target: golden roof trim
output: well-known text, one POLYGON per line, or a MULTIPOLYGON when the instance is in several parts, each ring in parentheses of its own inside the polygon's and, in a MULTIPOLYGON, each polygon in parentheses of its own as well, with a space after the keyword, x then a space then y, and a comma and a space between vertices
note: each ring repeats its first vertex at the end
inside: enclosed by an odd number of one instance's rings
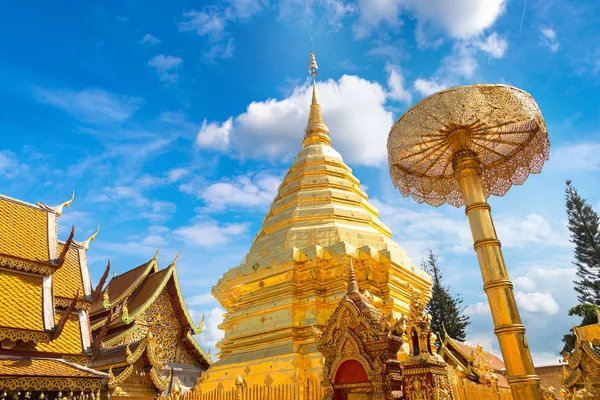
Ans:
POLYGON ((84 249, 86 252, 89 248, 90 241, 94 241, 98 234, 100 229, 100 223, 98 223, 96 231, 87 239, 81 242, 77 241, 74 241, 78 247, 84 249))
POLYGON ((68 208, 74 199, 74 191, 73 189, 72 194, 72 195, 70 199, 56 206, 47 206, 46 204, 39 202, 37 204, 38 207, 44 210, 52 213, 58 216, 62 215, 63 210, 65 207, 68 208))
MULTIPOLYGON (((103 306, 106 309, 110 308, 114 306, 119 303, 132 293, 145 279, 152 269, 154 268, 158 269, 157 260, 154 258, 147 262, 146 267, 137 279, 131 284, 129 288, 122 293, 119 297, 112 301, 105 302, 103 306)), ((115 276, 113 278, 124 274, 130 271, 130 270, 115 276)), ((110 283, 110 281, 105 290, 107 293, 110 283)))
POLYGON ((136 324, 131 327, 127 329, 113 337, 103 342, 104 347, 106 348, 115 346, 122 339, 129 334, 131 334, 137 331, 140 327, 140 326, 136 324))
POLYGON ((45 263, 28 260, 15 257, 8 255, 0 254, 0 268, 3 267, 10 269, 28 272, 38 275, 51 275, 57 270, 57 266, 50 263, 45 263))
POLYGON ((197 342, 193 336, 191 332, 188 332, 186 336, 195 349, 202 355, 204 359, 208 362, 209 366, 213 364, 213 362, 211 358, 202 348, 197 342))
POLYGON ((33 331, 29 330, 17 329, 5 327, 0 327, 0 341, 4 339, 9 339, 13 341, 21 340, 26 341, 30 341, 36 343, 45 343, 51 340, 51 331, 33 331))
POLYGON ((183 295, 181 291, 175 267, 172 275, 174 282, 178 298, 184 315, 191 329, 194 334, 198 334, 202 333, 204 324, 204 317, 203 315, 201 325, 197 326, 191 317, 188 310, 184 300, 183 295))
POLYGON ((149 298, 131 315, 128 314, 127 306, 125 305, 123 306, 122 317, 122 321, 128 324, 132 322, 152 304, 156 299, 160 293, 164 288, 171 277, 174 270, 174 264, 171 264, 168 268, 163 279, 149 298))

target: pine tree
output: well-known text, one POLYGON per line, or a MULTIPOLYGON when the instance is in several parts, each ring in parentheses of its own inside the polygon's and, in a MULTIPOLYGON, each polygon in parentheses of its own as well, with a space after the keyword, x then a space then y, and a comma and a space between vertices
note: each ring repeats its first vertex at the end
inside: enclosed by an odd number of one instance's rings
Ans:
POLYGON ((599 232, 600 220, 598 215, 587 202, 577 193, 576 189, 571 186, 571 180, 566 181, 566 202, 568 218, 568 227, 571 233, 571 242, 575 244, 575 259, 574 264, 577 268, 577 275, 578 279, 575 282, 575 289, 579 294, 578 299, 581 304, 591 304, 600 305, 600 230, 599 232))
MULTIPOLYGON (((584 326, 598 322, 597 308, 600 304, 600 220, 598 215, 587 202, 578 193, 569 179, 566 183, 566 203, 568 218, 568 227, 571 233, 571 242, 575 244, 574 254, 575 258, 574 264, 577 268, 576 274, 578 279, 574 282, 580 304, 569 310, 569 315, 582 317, 582 321, 578 326, 584 326)), ((576 338, 572 328, 569 334, 563 336, 564 347, 562 352, 571 352, 574 348, 576 338)))
POLYGON ((438 335, 435 345, 439 347, 444 339, 444 329, 450 337, 459 341, 464 341, 466 337, 465 330, 469 323, 469 318, 463 314, 466 307, 462 305, 463 301, 462 297, 459 295, 453 297, 450 293, 450 287, 443 286, 443 275, 438 265, 438 257, 430 250, 427 259, 422 261, 422 267, 432 278, 432 296, 427 306, 428 313, 432 316, 431 325, 432 331, 438 335))

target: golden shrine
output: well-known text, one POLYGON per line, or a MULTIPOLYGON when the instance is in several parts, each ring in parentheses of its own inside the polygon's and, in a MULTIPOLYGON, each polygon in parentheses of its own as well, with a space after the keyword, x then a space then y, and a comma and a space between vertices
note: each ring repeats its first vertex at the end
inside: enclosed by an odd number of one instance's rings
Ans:
MULTIPOLYGON (((323 367, 322 356, 315 344, 312 328, 322 329, 345 293, 348 279, 349 263, 353 262, 357 278, 362 288, 369 291, 374 303, 385 313, 397 317, 408 312, 412 287, 426 293, 431 285, 429 276, 411 262, 405 251, 391 240, 391 230, 379 220, 377 211, 368 201, 368 197, 338 152, 331 147, 328 129, 323 120, 316 87, 317 64, 311 51, 310 72, 313 78, 312 101, 302 147, 279 188, 277 194, 249 251, 240 265, 226 272, 213 289, 213 294, 226 310, 222 326, 225 336, 218 345, 220 357, 201 378, 196 390, 204 393, 234 389, 238 377, 248 386, 298 385, 309 388, 308 382, 320 381, 323 367)), ((302 389, 299 399, 307 399, 309 395, 302 389)))
POLYGON ((165 391, 170 392, 176 383, 180 391, 194 386, 201 372, 207 369, 212 362, 192 336, 202 332, 203 320, 197 327, 193 322, 184 303, 176 272, 176 258, 167 268, 159 269, 157 260, 158 250, 152 259, 134 269, 113 277, 90 309, 91 328, 98 350, 88 366, 109 374, 108 391, 112 399, 125 398, 153 398, 165 391))
POLYGON ((68 239, 64 242, 59 241, 57 235, 57 219, 74 198, 56 207, 49 207, 41 203, 35 205, 0 195, 0 393, 13 399, 50 396, 79 397, 99 395, 101 387, 108 381, 109 375, 86 367, 91 354, 91 338, 88 314, 93 300, 93 295, 86 254, 90 242, 95 236, 81 243, 74 241, 74 226, 68 239))

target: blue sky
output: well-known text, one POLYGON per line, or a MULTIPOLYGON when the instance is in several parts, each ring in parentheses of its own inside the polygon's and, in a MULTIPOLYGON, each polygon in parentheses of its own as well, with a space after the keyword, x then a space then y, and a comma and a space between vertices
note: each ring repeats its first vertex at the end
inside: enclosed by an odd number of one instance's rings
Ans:
POLYGON ((206 312, 208 329, 199 339, 208 347, 218 340, 219 305, 210 295, 211 287, 225 270, 240 264, 295 153, 300 149, 309 103, 307 64, 311 40, 318 59, 320 100, 333 143, 360 180, 396 239, 417 265, 429 247, 437 251, 452 291, 463 294, 472 320, 468 339, 497 350, 464 211, 446 206, 435 208, 417 204, 394 191, 386 169, 385 143, 391 124, 419 99, 444 87, 472 83, 508 83, 532 93, 546 118, 552 145, 551 158, 542 172, 500 198, 489 199, 537 364, 556 362, 562 336, 573 323, 565 313, 577 302, 571 285, 574 275, 564 207, 564 182, 568 177, 596 209, 600 202, 596 181, 600 167, 599 106, 600 37, 597 24, 600 6, 594 1, 522 0, 285 0, 278 3, 265 0, 232 0, 228 1, 127 1, 99 3, 15 2, 0 5, 0 97, 1 109, 0 183, 4 194, 31 202, 60 203, 76 191, 75 203, 59 218, 61 237, 66 238, 69 225, 76 224, 78 240, 84 240, 100 221, 102 231, 88 253, 95 283, 109 258, 119 274, 144 262, 163 244, 159 260, 165 267, 181 248, 178 269, 188 305, 197 317, 206 312))

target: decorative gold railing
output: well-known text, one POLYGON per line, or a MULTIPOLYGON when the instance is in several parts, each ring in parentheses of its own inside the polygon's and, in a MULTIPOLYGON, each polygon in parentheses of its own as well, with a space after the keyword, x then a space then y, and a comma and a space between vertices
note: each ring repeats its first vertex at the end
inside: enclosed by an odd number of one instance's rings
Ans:
MULTIPOLYGON (((158 400, 323 400, 324 393, 319 381, 315 379, 311 379, 304 383, 272 385, 268 386, 264 385, 239 385, 229 390, 217 389, 206 391, 191 391, 178 395, 163 396, 158 400)), ((455 400, 514 400, 509 389, 497 388, 497 385, 482 385, 476 384, 466 379, 458 380, 454 383, 453 391, 455 400)))

